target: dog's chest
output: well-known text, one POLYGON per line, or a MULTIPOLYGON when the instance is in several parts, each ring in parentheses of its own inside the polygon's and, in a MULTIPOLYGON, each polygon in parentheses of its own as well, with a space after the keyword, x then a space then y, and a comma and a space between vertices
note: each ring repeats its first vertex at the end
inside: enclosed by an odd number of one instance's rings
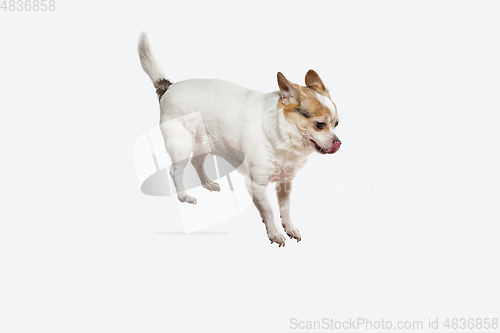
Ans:
POLYGON ((286 152, 288 153, 278 154, 273 161, 273 166, 270 177, 270 182, 275 182, 292 181, 298 171, 303 167, 307 160, 307 156, 301 154, 286 152))

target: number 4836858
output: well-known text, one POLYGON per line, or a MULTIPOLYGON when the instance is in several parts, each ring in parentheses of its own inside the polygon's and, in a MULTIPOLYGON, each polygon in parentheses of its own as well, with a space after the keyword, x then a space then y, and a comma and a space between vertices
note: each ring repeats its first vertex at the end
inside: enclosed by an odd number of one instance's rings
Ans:
POLYGON ((54 11, 55 9, 55 0, 4 0, 0 7, 1 10, 6 11, 54 11))

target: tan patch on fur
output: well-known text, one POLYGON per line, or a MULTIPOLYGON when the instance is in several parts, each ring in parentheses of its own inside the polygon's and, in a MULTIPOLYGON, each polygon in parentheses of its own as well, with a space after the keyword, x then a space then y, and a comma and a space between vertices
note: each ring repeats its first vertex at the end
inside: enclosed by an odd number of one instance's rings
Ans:
MULTIPOLYGON (((289 112, 293 112, 300 107, 308 111, 311 117, 324 116, 328 116, 333 117, 329 109, 320 102, 316 96, 316 90, 306 87, 302 87, 296 84, 295 87, 300 92, 298 97, 297 95, 298 103, 289 103, 286 106, 280 98, 279 107, 282 107, 285 112, 285 114, 289 112)), ((329 98, 330 98, 327 94, 321 94, 329 98)))
POLYGON ((278 103, 278 107, 283 109, 285 113, 286 114, 290 112, 294 112, 300 105, 299 103, 290 103, 285 105, 282 100, 281 98, 278 103))

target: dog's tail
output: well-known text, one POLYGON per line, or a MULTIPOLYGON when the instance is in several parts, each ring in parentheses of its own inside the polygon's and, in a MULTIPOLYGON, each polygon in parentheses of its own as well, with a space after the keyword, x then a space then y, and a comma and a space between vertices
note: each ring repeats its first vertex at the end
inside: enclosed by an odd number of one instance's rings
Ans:
POLYGON ((150 78, 154 85, 159 101, 172 83, 165 76, 161 68, 153 55, 147 36, 144 31, 139 38, 138 47, 138 51, 140 59, 141 64, 143 69, 150 78))

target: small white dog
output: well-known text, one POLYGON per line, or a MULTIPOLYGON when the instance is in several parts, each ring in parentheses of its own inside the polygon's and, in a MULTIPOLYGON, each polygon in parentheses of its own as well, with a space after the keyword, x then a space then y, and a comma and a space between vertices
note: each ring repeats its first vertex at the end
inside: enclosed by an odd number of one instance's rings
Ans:
POLYGON ((153 55, 147 37, 143 32, 137 45, 142 67, 154 83, 160 104, 160 126, 166 149, 172 160, 171 174, 180 201, 195 204, 197 199, 187 194, 183 181, 184 168, 192 154, 191 162, 195 168, 204 187, 212 191, 219 191, 219 185, 208 178, 204 170, 204 162, 208 151, 226 160, 245 176, 246 186, 265 224, 269 240, 285 246, 285 239, 273 215, 266 188, 270 182, 275 182, 282 224, 286 233, 292 238, 301 241, 301 235, 292 222, 290 214, 290 202, 291 184, 296 172, 303 166, 309 154, 315 151, 325 154, 332 154, 339 150, 341 143, 333 130, 338 124, 338 116, 335 104, 331 100, 328 92, 318 74, 310 69, 305 76, 305 87, 289 82, 280 71, 277 75, 279 91, 267 93, 249 90, 238 85, 220 80, 204 79, 186 80, 173 84, 167 79, 153 55))

